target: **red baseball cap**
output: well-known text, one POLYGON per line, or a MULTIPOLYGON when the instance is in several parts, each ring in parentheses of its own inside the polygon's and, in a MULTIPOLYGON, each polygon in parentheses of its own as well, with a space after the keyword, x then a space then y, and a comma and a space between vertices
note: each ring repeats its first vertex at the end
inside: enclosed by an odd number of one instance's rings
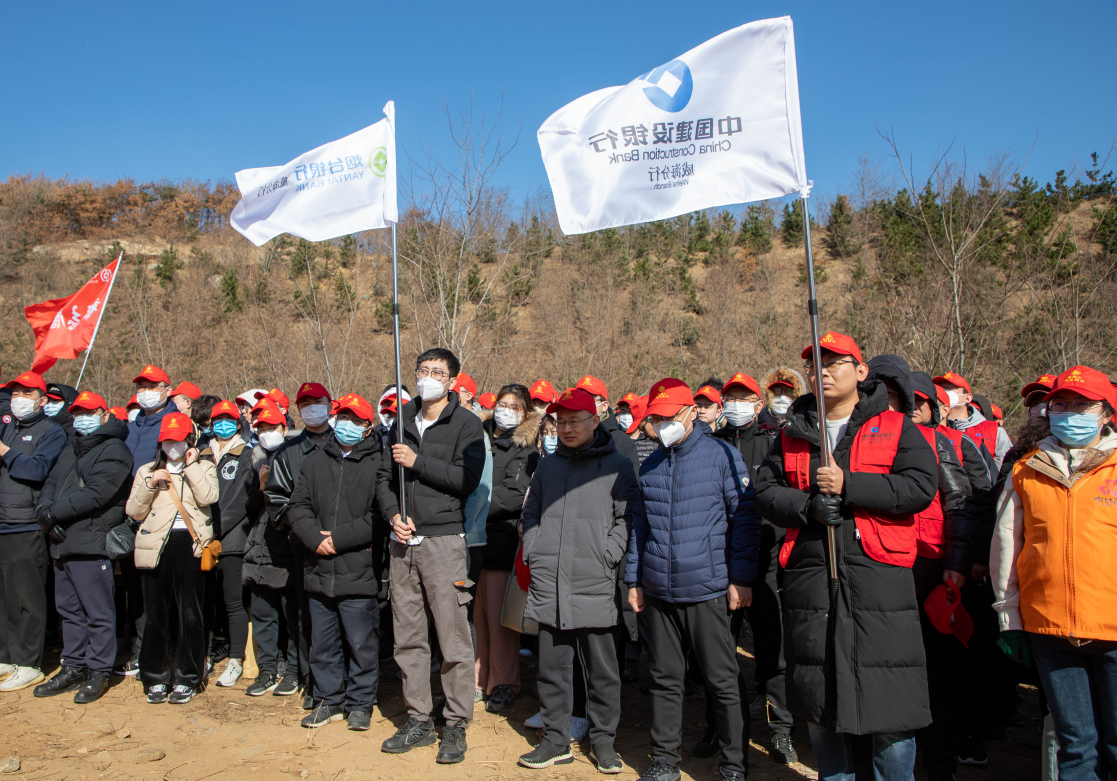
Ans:
POLYGON ((456 391, 463 389, 475 397, 477 394, 477 389, 476 382, 467 374, 459 372, 456 381, 450 390, 456 391))
POLYGON ((128 402, 125 407, 125 410, 135 408, 142 409, 138 402, 137 395, 133 395, 133 396, 128 402))
POLYGON ((637 397, 632 401, 628 402, 633 418, 633 423, 626 431, 627 434, 631 434, 636 431, 642 422, 646 415, 647 401, 647 397, 637 397))
POLYGON ((933 378, 933 382, 937 385, 943 385, 947 384, 962 388, 968 393, 972 393, 971 387, 967 380, 962 376, 952 372, 947 372, 942 375, 933 378))
POLYGON ((175 412, 165 416, 161 421, 158 441, 183 441, 194 432, 194 424, 187 415, 175 412))
POLYGON ((698 390, 694 395, 695 399, 702 397, 719 405, 722 405, 722 394, 710 385, 705 385, 698 390))
POLYGON ((330 394, 322 384, 314 382, 308 382, 302 384, 296 394, 296 404, 305 397, 309 397, 318 398, 322 397, 331 398, 330 394))
POLYGON ((375 414, 373 407, 366 399, 355 393, 349 393, 337 400, 337 412, 348 410, 352 412, 358 417, 369 422, 374 422, 375 414))
POLYGON ((1026 400, 1032 393, 1039 392, 1048 393, 1052 388, 1056 380, 1056 376, 1051 374, 1043 374, 1034 381, 1025 385, 1021 391, 1021 397, 1026 400))
POLYGON ((267 394, 266 398, 269 398, 274 401, 280 406, 289 408, 290 404, 290 401, 287 395, 282 392, 279 388, 274 388, 267 394))
POLYGON ((529 391, 530 398, 548 403, 554 402, 557 397, 553 387, 550 382, 544 379, 539 379, 532 384, 529 391))
POLYGON ((170 394, 171 397, 182 395, 186 396, 192 400, 196 400, 200 398, 202 393, 199 387, 189 382, 181 382, 178 386, 173 389, 170 394))
POLYGON ((1109 381, 1106 375, 1090 367, 1077 365, 1058 375, 1051 391, 1047 393, 1045 400, 1050 401, 1055 394, 1062 390, 1072 391, 1089 399, 1097 401, 1105 401, 1117 410, 1117 390, 1109 381))
POLYGON ((336 400, 331 400, 330 405, 330 416, 336 416, 339 406, 339 402, 336 400))
POLYGON ((657 415, 665 417, 672 417, 685 407, 694 405, 694 398, 688 386, 683 381, 673 378, 665 378, 652 386, 648 396, 649 400, 645 415, 657 415))
POLYGON ((597 415, 597 403, 592 393, 580 387, 567 389, 553 402, 549 404, 546 410, 547 414, 555 414, 558 410, 563 409, 574 411, 584 411, 597 415))
MULTIPOLYGON (((755 394, 759 397, 762 395, 757 381, 749 375, 740 372, 733 375, 727 383, 723 386, 722 393, 724 394, 733 387, 741 387, 755 394)), ((782 383, 782 381, 778 381, 771 384, 770 386, 782 383)))
POLYGON ((286 425, 286 420, 281 410, 273 407, 267 407, 260 411, 255 422, 276 425, 286 425))
POLYGON ((108 409, 108 406, 103 397, 95 393, 86 391, 80 393, 73 403, 69 406, 68 411, 73 412, 80 409, 87 410, 108 409))
POLYGON ((991 404, 991 409, 996 420, 1003 420, 1003 412, 1001 408, 995 404, 991 404))
POLYGON ((228 400, 222 400, 211 409, 211 421, 221 416, 228 416, 238 421, 241 417, 239 409, 236 403, 228 400))
POLYGON ((127 411, 124 407, 115 406, 108 409, 108 411, 114 415, 116 419, 122 422, 127 422, 127 411))
POLYGON ((937 393, 937 398, 940 405, 946 406, 950 406, 950 400, 945 389, 938 385, 936 385, 937 393))
POLYGON ((628 405, 630 409, 634 409, 633 405, 640 400, 641 397, 631 391, 622 397, 618 403, 618 405, 623 404, 628 405))
MULTIPOLYGON (((842 355, 849 355, 855 358, 859 364, 863 362, 860 350, 854 339, 847 335, 831 330, 821 337, 820 344, 822 350, 842 355)), ((809 345, 801 352, 801 358, 806 360, 811 357, 814 345, 809 345)))
POLYGON ((480 395, 478 399, 479 404, 485 409, 491 410, 494 408, 496 401, 496 393, 488 392, 480 395))
POLYGON ((575 387, 583 389, 596 396, 600 396, 608 400, 607 385, 599 379, 590 375, 586 375, 578 381, 575 387))
POLYGON ((162 369, 153 365, 146 365, 143 369, 133 380, 133 384, 146 380, 154 382, 161 382, 170 385, 169 377, 162 369))
POLYGON ((24 387, 38 389, 46 395, 47 389, 45 382, 40 374, 28 371, 21 374, 11 381, 7 383, 4 387, 11 388, 18 385, 24 387))
POLYGON ((960 595, 952 580, 937 585, 930 593, 924 603, 925 612, 932 625, 941 633, 954 635, 967 647, 974 630, 973 620, 961 603, 960 595))
POLYGON ((397 414, 397 405, 394 397, 390 400, 383 400, 380 406, 380 413, 388 413, 397 414))
POLYGON ((266 410, 272 409, 278 412, 282 415, 282 412, 279 408, 277 402, 272 399, 265 396, 258 401, 250 410, 249 415, 253 417, 266 410))

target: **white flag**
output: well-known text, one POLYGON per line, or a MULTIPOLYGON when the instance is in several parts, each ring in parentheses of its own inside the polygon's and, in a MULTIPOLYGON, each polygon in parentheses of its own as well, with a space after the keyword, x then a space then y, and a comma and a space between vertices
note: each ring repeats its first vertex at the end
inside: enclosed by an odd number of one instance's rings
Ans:
POLYGON ((371 126, 338 140, 319 147, 282 166, 248 169, 237 172, 236 178, 242 197, 231 214, 231 225, 257 246, 284 232, 312 241, 321 241, 361 231, 388 227, 398 221, 394 121, 394 103, 389 101, 384 108, 386 118, 371 126))
POLYGON ((707 208, 808 192, 802 136, 792 19, 784 17, 750 23, 722 34, 623 86, 603 89, 577 99, 548 118, 537 133, 563 233, 574 234, 667 218, 707 208))

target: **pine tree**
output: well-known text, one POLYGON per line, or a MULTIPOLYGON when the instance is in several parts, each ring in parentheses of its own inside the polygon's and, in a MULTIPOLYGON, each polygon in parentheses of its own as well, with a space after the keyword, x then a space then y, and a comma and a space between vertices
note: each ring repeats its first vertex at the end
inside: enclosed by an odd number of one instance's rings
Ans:
POLYGON ((823 243, 834 257, 850 258, 857 254, 861 248, 854 231, 854 224, 853 212, 845 195, 838 195, 831 207, 827 233, 823 243))

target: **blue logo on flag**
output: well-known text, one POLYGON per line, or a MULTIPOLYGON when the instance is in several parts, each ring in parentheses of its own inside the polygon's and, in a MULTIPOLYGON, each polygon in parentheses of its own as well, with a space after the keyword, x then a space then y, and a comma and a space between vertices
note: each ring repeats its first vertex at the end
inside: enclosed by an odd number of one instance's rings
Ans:
POLYGON ((644 93, 651 103, 662 110, 673 113, 683 110, 688 104, 693 92, 693 80, 689 67, 682 61, 677 59, 669 62, 640 77, 641 80, 653 85, 643 88, 644 93))

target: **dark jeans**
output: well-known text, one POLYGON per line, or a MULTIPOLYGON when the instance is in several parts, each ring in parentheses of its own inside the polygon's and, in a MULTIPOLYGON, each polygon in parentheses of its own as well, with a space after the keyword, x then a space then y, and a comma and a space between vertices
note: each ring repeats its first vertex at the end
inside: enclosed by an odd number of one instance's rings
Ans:
POLYGON ((379 645, 377 632, 379 621, 378 603, 375 597, 357 597, 333 598, 315 594, 308 594, 312 623, 310 662, 314 683, 314 699, 329 706, 343 706, 350 712, 357 710, 371 712, 377 696, 379 666, 379 645), (348 679, 342 645, 343 636, 349 651, 348 679))
POLYGON ((574 661, 577 655, 588 678, 587 699, 588 717, 592 725, 589 734, 591 745, 613 744, 620 716, 621 679, 616 654, 614 627, 565 630, 540 624, 539 643, 539 665, 537 684, 546 739, 559 748, 566 748, 570 742, 569 725, 574 706, 574 661))
POLYGON ((185 685, 196 689, 200 687, 204 670, 206 633, 203 623, 204 580, 199 558, 194 557, 192 540, 188 530, 175 530, 170 532, 158 565, 152 570, 139 570, 142 577, 146 619, 139 657, 140 674, 145 688, 155 685, 185 685))
POLYGON ((219 628, 227 629, 229 644, 229 657, 244 661, 248 634, 249 593, 242 580, 243 554, 221 554, 216 568, 207 580, 206 611, 211 632, 219 628))
POLYGON ((684 682, 686 671, 686 651, 688 647, 693 651, 707 686, 716 697, 716 724, 724 760, 723 767, 747 774, 748 768, 744 738, 748 722, 743 713, 738 679, 740 675, 735 645, 731 636, 729 610, 725 596, 698 603, 672 603, 645 596, 645 609, 648 624, 652 755, 677 768, 681 760, 680 747, 683 724, 684 682))
POLYGON ((39 668, 42 662, 47 610, 46 585, 49 562, 44 534, 38 531, 0 534, 0 605, 5 613, 0 618, 0 662, 26 667, 39 668))
POLYGON ((1059 743, 1058 760, 1060 781, 1106 781, 1117 776, 1117 641, 1095 641, 1076 647, 1064 638, 1029 633, 1028 638, 1043 688, 1052 714, 1059 743))
MULTIPOLYGON (((285 651, 287 674, 298 674, 299 652, 298 606, 293 586, 289 583, 284 589, 273 589, 257 585, 250 585, 251 601, 251 616, 254 636, 258 645, 256 659, 261 675, 265 673, 277 674, 279 648, 284 629, 286 630, 287 646, 285 651)), ((292 574, 292 578, 302 575, 301 571, 292 574)))
MULTIPOLYGON (((817 763, 819 781, 856 781, 853 736, 835 732, 812 722, 809 726, 810 736, 817 763)), ((916 743, 913 731, 895 733, 875 733, 871 735, 873 755, 873 777, 875 781, 909 781, 913 778, 916 750, 916 743)))
POLYGON ((62 664, 95 672, 110 673, 115 660, 117 649, 115 625, 116 619, 114 596, 113 564, 106 557, 61 558, 54 562, 55 584, 55 602, 60 618, 63 644, 61 658, 62 664))

